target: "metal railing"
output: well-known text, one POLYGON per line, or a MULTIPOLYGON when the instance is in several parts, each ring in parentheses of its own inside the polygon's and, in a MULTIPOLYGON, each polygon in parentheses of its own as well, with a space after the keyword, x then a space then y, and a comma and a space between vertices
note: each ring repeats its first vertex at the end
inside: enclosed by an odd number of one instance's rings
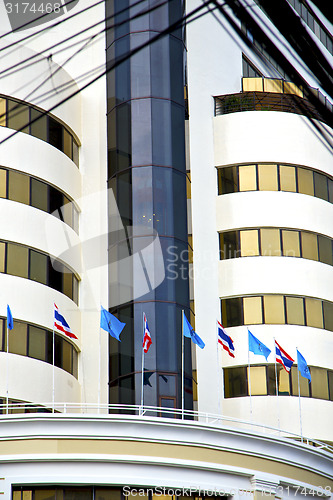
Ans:
POLYGON ((154 418, 166 418, 173 422, 177 419, 177 424, 196 422, 209 426, 214 426, 214 429, 223 429, 227 428, 248 433, 255 433, 259 435, 267 435, 278 438, 292 440, 333 454, 333 446, 315 439, 309 438, 293 432, 253 421, 247 421, 234 417, 191 410, 184 410, 176 408, 119 404, 71 403, 67 402, 61 403, 45 403, 42 405, 23 403, 0 404, 0 425, 2 419, 20 414, 37 413, 41 416, 48 416, 52 418, 65 415, 71 417, 106 417, 111 419, 126 416, 134 416, 148 420, 154 418))

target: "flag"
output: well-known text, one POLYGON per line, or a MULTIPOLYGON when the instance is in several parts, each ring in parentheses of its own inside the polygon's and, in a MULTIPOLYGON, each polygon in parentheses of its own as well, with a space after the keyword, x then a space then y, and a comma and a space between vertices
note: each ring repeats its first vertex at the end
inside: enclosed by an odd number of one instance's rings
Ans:
POLYGON ((106 331, 113 337, 120 341, 120 340, 119 336, 126 324, 121 322, 113 315, 101 306, 101 310, 100 327, 101 328, 106 331))
POLYGON ((307 363, 305 359, 299 351, 297 349, 297 360, 298 370, 299 370, 301 375, 309 380, 310 383, 311 381, 311 376, 310 371, 308 367, 307 363))
POLYGON ((191 326, 185 315, 184 310, 183 312, 183 334, 184 336, 189 338, 202 349, 205 347, 205 344, 199 336, 194 330, 191 326))
POLYGON ((276 362, 280 363, 288 373, 289 373, 294 362, 294 361, 286 352, 277 342, 275 339, 276 360, 276 362))
POLYGON ((148 325, 147 319, 145 313, 144 314, 144 328, 143 345, 143 349, 145 353, 147 353, 152 343, 151 337, 148 325))
POLYGON ((69 325, 66 321, 65 319, 59 312, 57 305, 54 302, 54 329, 60 332, 65 334, 67 336, 74 339, 78 338, 72 333, 69 325))
POLYGON ((233 341, 229 335, 228 335, 219 321, 217 321, 218 329, 218 342, 221 346, 222 344, 223 349, 227 351, 230 356, 234 358, 234 353, 235 349, 234 346, 233 341))
POLYGON ((14 325, 13 324, 13 317, 11 311, 11 310, 8 304, 7 305, 7 326, 8 330, 12 330, 14 325))
POLYGON ((260 341, 251 333, 249 329, 248 330, 249 351, 253 352, 255 354, 262 355, 266 358, 266 362, 268 357, 271 352, 271 350, 260 341))

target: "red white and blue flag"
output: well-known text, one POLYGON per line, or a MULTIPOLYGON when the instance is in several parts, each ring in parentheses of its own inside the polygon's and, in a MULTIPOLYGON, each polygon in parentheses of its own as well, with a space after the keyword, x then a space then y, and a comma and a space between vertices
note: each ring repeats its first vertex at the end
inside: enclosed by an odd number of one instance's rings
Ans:
POLYGON ((62 333, 63 333, 67 336, 74 339, 78 338, 72 333, 69 325, 66 321, 64 317, 59 313, 59 310, 56 304, 54 302, 54 329, 62 333))
POLYGON ((276 362, 280 363, 285 369, 288 373, 289 373, 294 361, 286 352, 277 342, 275 339, 276 360, 276 362))
POLYGON ((148 325, 147 319, 145 313, 144 316, 144 327, 143 346, 143 350, 146 354, 147 353, 152 343, 151 337, 148 325))
POLYGON ((217 321, 218 331, 218 342, 221 346, 222 344, 223 349, 227 351, 230 356, 234 358, 235 357, 234 353, 235 349, 234 346, 233 341, 229 335, 228 335, 223 327, 219 321, 217 321))

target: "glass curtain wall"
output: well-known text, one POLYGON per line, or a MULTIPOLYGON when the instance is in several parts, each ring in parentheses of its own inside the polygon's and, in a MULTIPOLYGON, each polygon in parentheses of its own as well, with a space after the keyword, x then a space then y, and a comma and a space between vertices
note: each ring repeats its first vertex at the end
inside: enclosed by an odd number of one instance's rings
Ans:
MULTIPOLYGON (((181 407, 181 348, 182 344, 181 321, 182 309, 189 317, 188 257, 184 123, 185 117, 183 63, 184 44, 182 27, 149 44, 151 39, 183 16, 183 0, 146 0, 135 6, 135 0, 106 0, 106 16, 110 19, 107 34, 107 65, 111 67, 132 50, 146 45, 107 73, 108 135, 109 240, 109 311, 126 323, 120 343, 110 337, 110 403, 141 404, 141 380, 143 325, 143 313, 146 314, 153 344, 145 356, 144 404, 170 408, 181 407)), ((191 409, 193 403, 191 353, 190 339, 185 339, 185 408, 191 409)))

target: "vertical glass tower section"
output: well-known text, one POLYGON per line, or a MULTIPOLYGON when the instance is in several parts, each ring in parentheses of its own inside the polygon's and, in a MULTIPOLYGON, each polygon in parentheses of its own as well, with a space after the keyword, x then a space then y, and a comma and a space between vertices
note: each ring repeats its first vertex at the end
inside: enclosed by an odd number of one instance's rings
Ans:
MULTIPOLYGON (((183 16, 183 0, 147 0, 139 3, 135 0, 106 0, 107 28, 107 65, 111 66, 130 51, 147 43, 145 47, 107 73, 108 116, 109 256, 109 310, 126 324, 120 343, 110 337, 110 403, 140 404, 141 393, 143 314, 147 317, 153 343, 144 358, 144 405, 181 408, 182 340, 182 309, 189 319, 188 256, 184 122, 185 115, 184 100, 183 32, 181 27, 149 45, 150 40, 183 16)), ((190 340, 185 338, 185 408, 191 409, 193 404, 191 354, 190 340)))

